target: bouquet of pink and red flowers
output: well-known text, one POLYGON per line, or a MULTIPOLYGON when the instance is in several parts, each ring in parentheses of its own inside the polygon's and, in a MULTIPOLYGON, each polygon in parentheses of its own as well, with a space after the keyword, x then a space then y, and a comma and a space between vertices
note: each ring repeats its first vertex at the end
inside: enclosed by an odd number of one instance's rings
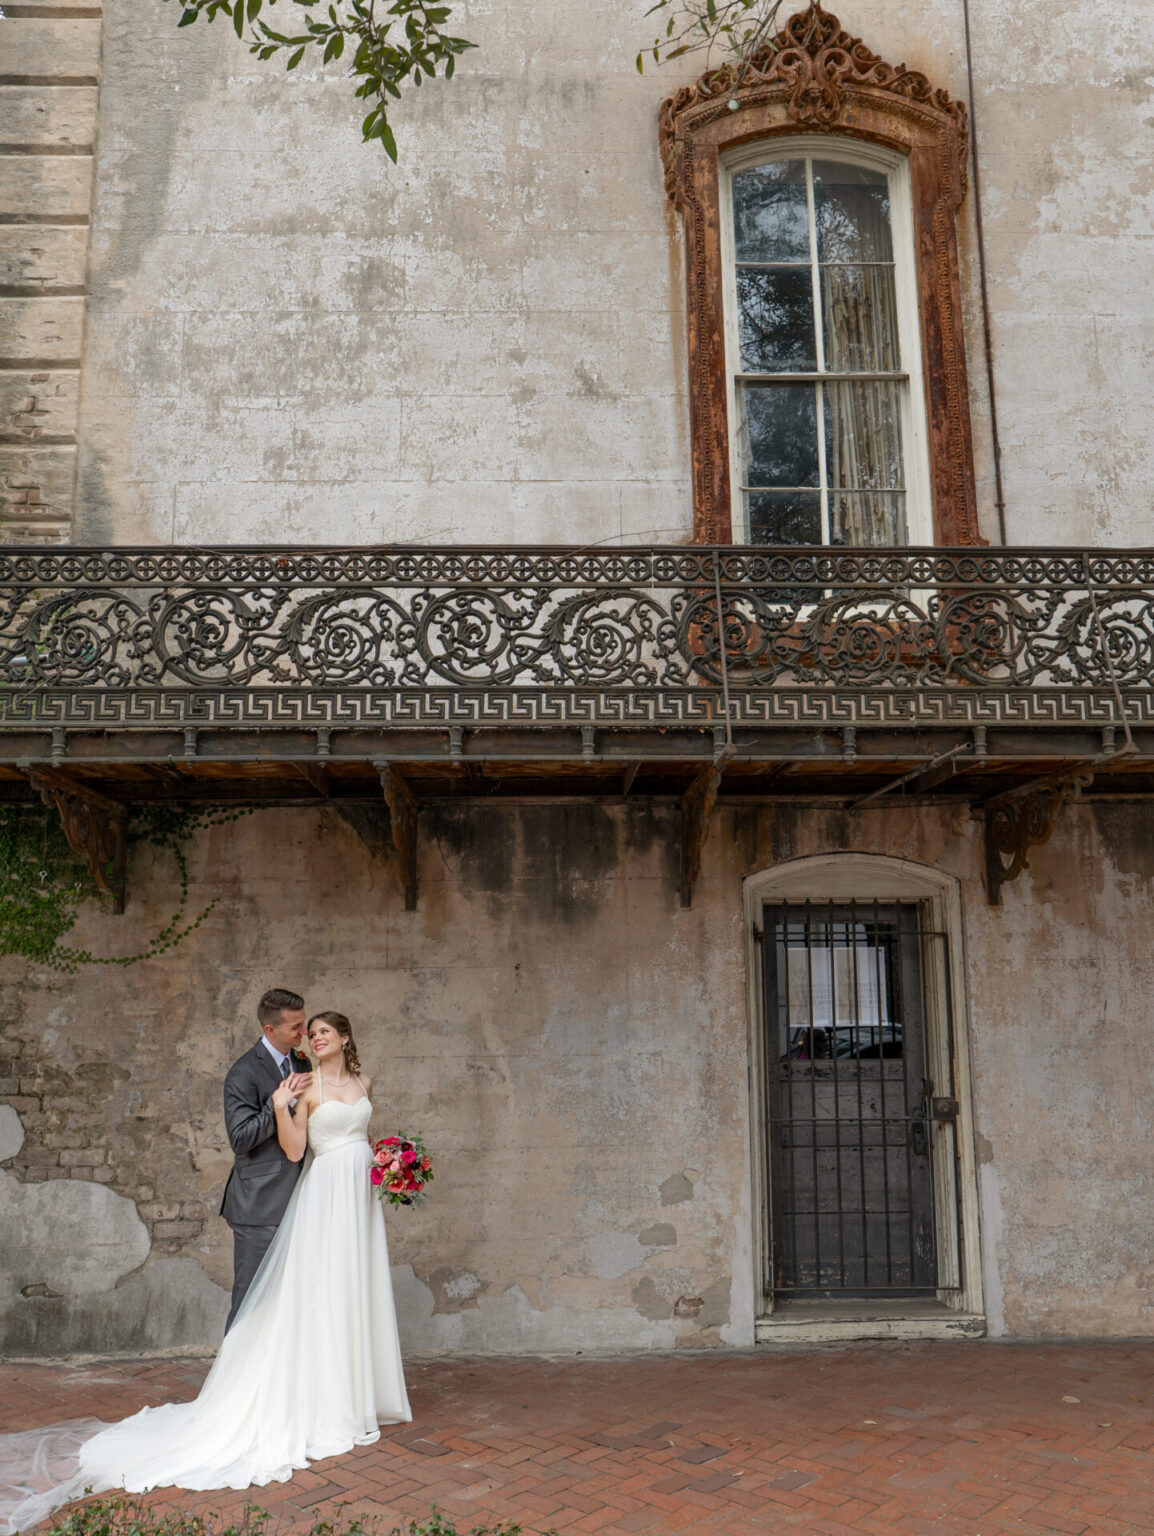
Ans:
POLYGON ((370 1172, 370 1178, 380 1197, 395 1205, 416 1206, 422 1202, 426 1185, 435 1177, 422 1138, 390 1136, 373 1143, 373 1165, 370 1172))

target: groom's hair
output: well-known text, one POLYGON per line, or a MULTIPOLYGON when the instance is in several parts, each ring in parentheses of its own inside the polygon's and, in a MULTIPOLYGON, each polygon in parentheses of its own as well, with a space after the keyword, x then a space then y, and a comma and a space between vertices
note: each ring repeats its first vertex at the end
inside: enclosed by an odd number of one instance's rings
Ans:
POLYGON ((265 992, 258 1002, 257 1009, 258 1020, 262 1028, 270 1024, 277 1024, 283 1011, 304 1010, 304 999, 294 992, 280 988, 274 988, 265 992))

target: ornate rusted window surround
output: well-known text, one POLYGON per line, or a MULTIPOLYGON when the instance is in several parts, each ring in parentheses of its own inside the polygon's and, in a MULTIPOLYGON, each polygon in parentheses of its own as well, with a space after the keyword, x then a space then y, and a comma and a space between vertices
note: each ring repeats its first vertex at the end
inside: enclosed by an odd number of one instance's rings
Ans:
POLYGON ((917 72, 887 64, 814 1, 753 58, 740 81, 733 65, 710 71, 663 103, 660 116, 660 138, 668 195, 684 217, 696 541, 723 544, 733 539, 722 209, 724 164, 799 135, 829 137, 828 158, 838 159, 839 147, 858 141, 899 156, 908 164, 934 537, 938 544, 961 546, 984 543, 978 530, 955 216, 966 193, 967 109, 917 72))

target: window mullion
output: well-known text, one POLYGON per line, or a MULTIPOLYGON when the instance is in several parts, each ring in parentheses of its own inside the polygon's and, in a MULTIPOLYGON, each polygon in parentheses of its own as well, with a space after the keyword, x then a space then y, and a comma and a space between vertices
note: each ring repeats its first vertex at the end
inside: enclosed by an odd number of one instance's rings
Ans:
MULTIPOLYGON (((809 231, 811 278, 815 332, 815 347, 818 375, 825 375, 826 369, 821 293, 821 275, 819 265, 812 160, 806 157, 806 188, 809 231)), ((830 543, 830 523, 828 497, 824 416, 824 386, 820 379, 814 382, 820 498, 821 538, 823 544, 830 543)))

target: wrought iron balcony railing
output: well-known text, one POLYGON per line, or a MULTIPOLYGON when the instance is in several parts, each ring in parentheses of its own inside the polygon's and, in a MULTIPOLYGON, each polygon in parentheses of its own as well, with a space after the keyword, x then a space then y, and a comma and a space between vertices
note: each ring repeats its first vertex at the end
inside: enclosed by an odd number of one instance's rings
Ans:
POLYGON ((686 547, 605 549, 537 548, 29 549, 0 553, 0 730, 311 726, 395 728, 517 726, 663 727, 819 726, 1136 727, 1154 721, 1154 551, 1105 552, 1073 549, 939 550, 838 550, 686 547))

